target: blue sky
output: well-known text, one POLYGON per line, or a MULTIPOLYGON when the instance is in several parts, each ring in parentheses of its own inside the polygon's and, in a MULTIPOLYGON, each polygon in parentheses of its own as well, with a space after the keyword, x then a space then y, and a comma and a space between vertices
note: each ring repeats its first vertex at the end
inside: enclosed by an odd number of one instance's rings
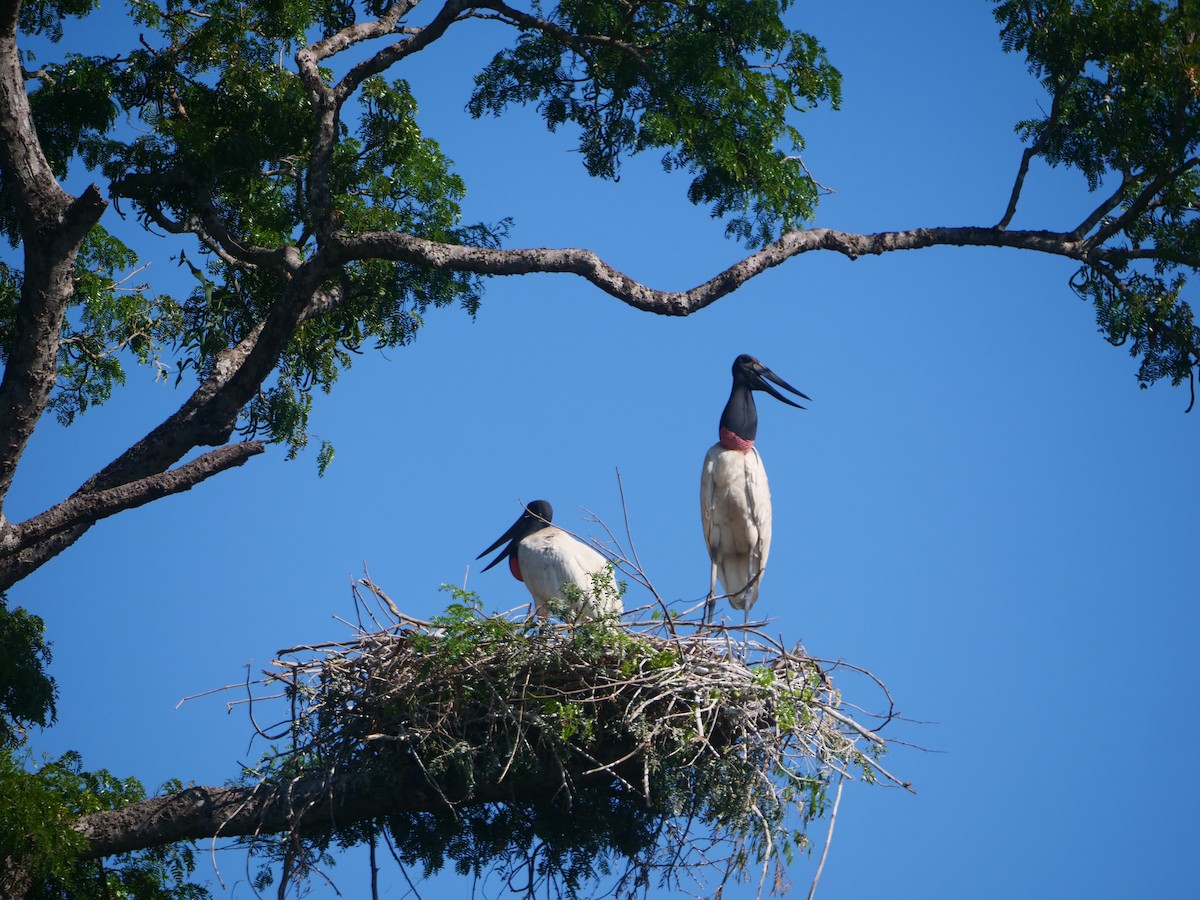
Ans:
MULTIPOLYGON (((338 449, 327 475, 318 480, 313 453, 288 463, 278 448, 183 495, 110 519, 8 594, 46 619, 60 691, 59 725, 32 740, 38 753, 80 749, 87 765, 141 778, 151 789, 169 777, 219 785, 258 754, 244 713, 220 695, 176 706, 181 697, 244 679, 287 645, 345 638, 352 579, 364 569, 410 614, 428 618, 447 603, 439 584, 466 582, 497 610, 528 599, 502 566, 480 576, 473 558, 517 517, 519 500, 550 499, 563 526, 587 532, 582 506, 619 525, 619 468, 640 556, 664 597, 699 600, 709 581, 697 507, 700 463, 715 434, 735 355, 750 352, 815 400, 802 412, 761 397, 759 444, 770 477, 775 510, 774 543, 757 610, 787 642, 871 669, 888 683, 905 722, 891 736, 927 749, 895 748, 887 764, 919 793, 853 783, 847 788, 817 897, 1112 897, 1168 895, 1191 883, 1200 791, 1173 754, 1199 740, 1193 644, 1198 632, 1194 461, 1200 412, 1185 416, 1187 388, 1138 390, 1134 361, 1097 335, 1091 309, 1068 290, 1069 262, 1012 251, 941 248, 854 261, 812 253, 768 273, 702 313, 682 321, 648 317, 565 275, 495 279, 474 322, 462 310, 434 310, 413 347, 363 357, 316 406, 312 430, 338 449)), ((992 224, 1001 217, 1022 151, 1011 126, 1045 103, 1021 58, 1002 54, 988 2, 798 4, 791 21, 817 35, 845 77, 843 110, 801 116, 805 164, 834 193, 823 200, 815 224, 858 232, 938 225, 992 224)), ((629 163, 618 185, 587 180, 568 133, 548 134, 531 112, 475 122, 463 112, 472 74, 497 30, 478 22, 461 42, 430 49, 408 69, 427 135, 438 139, 468 184, 467 220, 516 219, 509 246, 588 246, 637 279, 668 290, 698 284, 743 254, 704 211, 686 204, 684 177, 664 175, 653 157, 629 163)), ((184 394, 135 371, 126 390, 67 430, 46 420, 26 455, 7 513, 16 521, 55 503, 184 400, 184 394)), ((1014 227, 1072 227, 1095 202, 1079 176, 1034 166, 1014 227)), ((163 289, 180 284, 167 242, 139 245, 163 289)), ((348 897, 364 890, 365 852, 346 857, 331 873, 348 897)), ((225 896, 251 897, 240 862, 222 861, 225 896)), ((470 896, 469 881, 442 877, 423 896, 470 896)), ((789 873, 804 897, 816 860, 798 860, 789 873)), ((386 871, 382 896, 405 896, 405 880, 386 871)), ((863 686, 846 682, 847 699, 876 702, 863 686)), ((88 26, 117 30, 117 7, 88 26)), ((726 897, 753 897, 753 886, 727 890, 726 897)))

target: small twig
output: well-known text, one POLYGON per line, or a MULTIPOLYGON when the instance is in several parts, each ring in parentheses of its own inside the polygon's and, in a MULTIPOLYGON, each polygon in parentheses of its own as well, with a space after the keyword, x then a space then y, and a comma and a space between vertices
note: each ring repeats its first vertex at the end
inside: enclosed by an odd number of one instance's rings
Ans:
POLYGON ((809 180, 820 190, 830 194, 836 193, 835 190, 817 181, 802 159, 799 155, 789 155, 783 157, 783 161, 792 161, 797 162, 804 171, 809 180))
POLYGON ((840 803, 845 778, 844 774, 839 776, 838 783, 830 816, 825 842, 808 896, 807 900, 813 900, 826 860, 832 840, 837 815, 840 803))

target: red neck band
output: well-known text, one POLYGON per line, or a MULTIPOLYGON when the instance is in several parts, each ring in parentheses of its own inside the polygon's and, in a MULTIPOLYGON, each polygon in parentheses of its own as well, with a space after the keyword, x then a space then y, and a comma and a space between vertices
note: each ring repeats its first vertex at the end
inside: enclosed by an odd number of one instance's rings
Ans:
POLYGON ((721 427, 719 433, 719 441, 722 446, 728 449, 744 452, 747 452, 754 447, 754 441, 743 439, 727 428, 721 427))

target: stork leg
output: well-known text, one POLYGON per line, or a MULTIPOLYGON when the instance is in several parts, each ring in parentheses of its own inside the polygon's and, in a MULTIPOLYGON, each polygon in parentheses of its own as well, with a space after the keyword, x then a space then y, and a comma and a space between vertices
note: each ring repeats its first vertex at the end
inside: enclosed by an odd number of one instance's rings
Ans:
POLYGON ((702 624, 707 625, 711 623, 715 609, 716 584, 717 576, 717 567, 714 561, 711 567, 710 584, 710 589, 706 601, 705 610, 702 624))

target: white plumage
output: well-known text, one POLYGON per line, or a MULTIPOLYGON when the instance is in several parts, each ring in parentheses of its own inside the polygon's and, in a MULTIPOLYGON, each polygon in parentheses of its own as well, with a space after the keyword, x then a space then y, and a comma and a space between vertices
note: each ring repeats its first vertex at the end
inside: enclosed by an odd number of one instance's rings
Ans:
POLYGON ((573 624, 609 615, 619 615, 622 611, 622 605, 617 592, 615 578, 606 559, 596 551, 555 526, 550 526, 522 539, 518 545, 517 554, 521 576, 534 599, 538 617, 553 615, 573 624), (569 589, 569 584, 578 589, 578 593, 569 589), (573 601, 567 598, 567 594, 576 595, 573 601), (597 585, 592 576, 599 576, 597 585))
POLYGON ((572 624, 623 613, 623 608, 614 570, 608 560, 593 548, 581 542, 551 523, 553 511, 549 501, 535 500, 528 504, 520 518, 478 558, 482 557, 508 542, 504 549, 483 571, 508 557, 512 574, 525 583, 534 600, 536 612, 539 618, 555 615, 572 624))
POLYGON ((762 575, 770 550, 772 520, 770 494, 766 473, 757 449, 751 447, 748 451, 732 450, 717 443, 706 454, 701 475, 701 512, 703 528, 712 565, 710 595, 714 594, 718 577, 733 607, 748 612, 757 600, 762 575))
POLYGON ((804 399, 811 399, 790 385, 752 356, 743 353, 733 362, 731 391, 719 423, 719 442, 707 451, 701 475, 701 516, 708 551, 712 562, 710 589, 705 608, 704 622, 712 621, 715 606, 716 584, 718 577, 734 609, 744 610, 748 621, 749 612, 757 600, 770 548, 772 524, 771 502, 766 473, 760 456, 755 446, 758 418, 753 392, 762 391, 791 406, 803 408, 777 391, 774 384, 804 399))

